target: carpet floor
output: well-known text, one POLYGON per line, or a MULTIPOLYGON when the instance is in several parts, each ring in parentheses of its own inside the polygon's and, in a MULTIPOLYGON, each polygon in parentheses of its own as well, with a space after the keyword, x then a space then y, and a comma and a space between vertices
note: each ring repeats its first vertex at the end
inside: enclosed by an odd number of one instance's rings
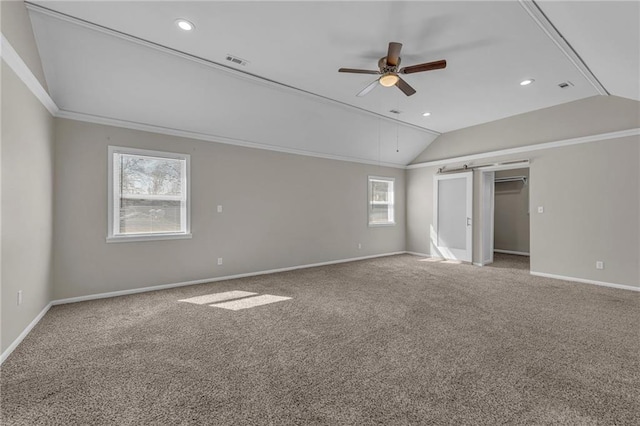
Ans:
POLYGON ((492 268, 428 260, 408 254, 65 305, 54 306, 0 368, 2 425, 130 425, 153 424, 262 425, 575 424, 640 424, 640 293, 530 276, 525 267, 504 267, 505 257, 492 268), (284 296, 292 299, 236 311, 178 300, 231 291, 284 296))

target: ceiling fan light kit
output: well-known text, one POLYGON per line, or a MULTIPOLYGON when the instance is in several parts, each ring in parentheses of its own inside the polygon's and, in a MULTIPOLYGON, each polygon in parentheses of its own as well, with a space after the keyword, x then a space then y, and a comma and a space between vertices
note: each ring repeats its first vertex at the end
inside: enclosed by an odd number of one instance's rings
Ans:
POLYGON ((385 74, 378 80, 381 85, 386 87, 390 87, 395 85, 399 80, 399 78, 397 74, 390 72, 385 74))
POLYGON ((446 68, 446 60, 441 60, 400 68, 399 67, 401 61, 400 52, 403 44, 396 42, 390 42, 388 48, 387 56, 382 58, 378 61, 378 71, 347 68, 341 68, 337 71, 347 73, 370 74, 382 75, 377 80, 370 84, 357 94, 357 96, 363 96, 370 92, 378 83, 385 87, 397 86, 406 96, 410 96, 416 93, 415 89, 402 79, 398 74, 409 74, 446 68))

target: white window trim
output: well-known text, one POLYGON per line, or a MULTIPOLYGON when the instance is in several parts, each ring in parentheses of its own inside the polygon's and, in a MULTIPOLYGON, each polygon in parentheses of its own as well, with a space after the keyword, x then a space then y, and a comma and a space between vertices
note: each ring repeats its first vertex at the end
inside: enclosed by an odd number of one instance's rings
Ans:
POLYGON ((368 195, 367 200, 367 222, 369 227, 387 227, 396 225, 395 216, 395 178, 389 177, 376 176, 370 175, 367 180, 368 195), (376 180, 380 181, 391 182, 393 186, 393 191, 391 194, 391 198, 390 202, 379 202, 376 204, 382 204, 387 205, 391 204, 393 211, 393 220, 389 222, 383 223, 371 223, 370 219, 371 215, 371 205, 375 203, 371 201, 372 195, 371 193, 372 189, 371 180, 376 180))
MULTIPOLYGON (((192 238, 190 223, 191 209, 191 188, 190 165, 190 154, 185 154, 115 146, 108 146, 108 181, 107 196, 108 218, 106 242, 110 243, 151 241, 181 239, 188 239, 192 238), (117 181, 118 177, 114 176, 113 163, 115 153, 185 160, 186 199, 183 208, 184 214, 181 215, 185 232, 144 234, 118 235, 114 235, 114 225, 117 227, 120 224, 114 224, 114 220, 117 215, 115 208, 119 208, 117 203, 115 203, 115 195, 114 190, 117 186, 117 181)), ((182 197, 169 196, 165 197, 161 196, 157 199, 179 199, 182 197)))

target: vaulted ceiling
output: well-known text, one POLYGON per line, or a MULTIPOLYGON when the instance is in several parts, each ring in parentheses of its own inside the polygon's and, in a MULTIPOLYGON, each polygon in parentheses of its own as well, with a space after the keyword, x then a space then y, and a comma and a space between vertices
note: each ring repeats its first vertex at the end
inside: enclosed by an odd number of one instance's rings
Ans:
POLYGON ((465 2, 308 2, 184 2, 70 2, 44 1, 28 5, 50 93, 65 116, 102 122, 110 120, 165 129, 223 142, 398 166, 408 164, 441 133, 600 94, 608 93, 640 100, 640 2, 536 2, 525 1, 465 2), (446 69, 403 76, 418 92, 409 98, 394 87, 379 86, 363 98, 354 95, 375 79, 375 75, 337 73, 339 67, 376 69, 377 60, 385 55, 389 41, 403 42, 402 65, 447 59, 446 69), (180 17, 195 23, 195 30, 184 33, 174 22, 180 17), (239 66, 226 59, 230 54, 248 62, 239 66), (521 80, 534 78, 534 84, 520 86, 521 80))

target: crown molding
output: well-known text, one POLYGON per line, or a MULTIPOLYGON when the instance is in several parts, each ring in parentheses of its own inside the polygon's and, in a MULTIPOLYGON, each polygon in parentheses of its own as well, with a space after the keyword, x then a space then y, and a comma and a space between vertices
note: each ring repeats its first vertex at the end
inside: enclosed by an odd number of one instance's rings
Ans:
POLYGON ((456 163, 466 163, 475 160, 530 152, 573 145, 595 142, 632 136, 640 136, 640 127, 630 129, 606 133, 561 140, 518 147, 469 155, 413 164, 406 166, 406 169, 413 169, 440 166, 456 163))
POLYGON ((392 118, 343 102, 311 92, 240 70, 220 64, 216 62, 153 42, 91 22, 55 11, 34 3, 25 2, 27 9, 31 11, 111 36, 171 55, 175 57, 191 61, 218 71, 226 73, 236 77, 282 91, 300 96, 305 96, 320 102, 340 107, 351 111, 369 116, 436 136, 440 137, 441 133, 436 131, 392 118))
POLYGON ((351 162, 386 167, 404 169, 404 164, 390 163, 345 156, 334 155, 283 147, 250 141, 209 134, 200 133, 135 122, 128 121, 63 110, 59 108, 6 38, 1 34, 0 55, 32 93, 51 114, 55 117, 137 130, 206 141, 291 154, 341 161, 351 162))
POLYGON ((401 164, 381 162, 353 157, 334 155, 315 152, 266 144, 216 135, 194 132, 141 123, 63 110, 59 110, 55 117, 78 121, 142 131, 186 138, 250 148, 266 150, 289 154, 299 155, 311 157, 365 164, 392 168, 405 169, 405 165, 401 164))
POLYGON ((532 0, 519 0, 520 4, 534 21, 562 52, 583 76, 584 76, 600 95, 611 95, 609 93, 577 53, 544 13, 538 5, 532 0))
POLYGON ((29 89, 47 110, 54 116, 58 113, 59 109, 46 90, 42 86, 40 82, 35 76, 30 69, 2 33, 1 38, 0 51, 0 55, 5 62, 16 74, 19 78, 29 89))

